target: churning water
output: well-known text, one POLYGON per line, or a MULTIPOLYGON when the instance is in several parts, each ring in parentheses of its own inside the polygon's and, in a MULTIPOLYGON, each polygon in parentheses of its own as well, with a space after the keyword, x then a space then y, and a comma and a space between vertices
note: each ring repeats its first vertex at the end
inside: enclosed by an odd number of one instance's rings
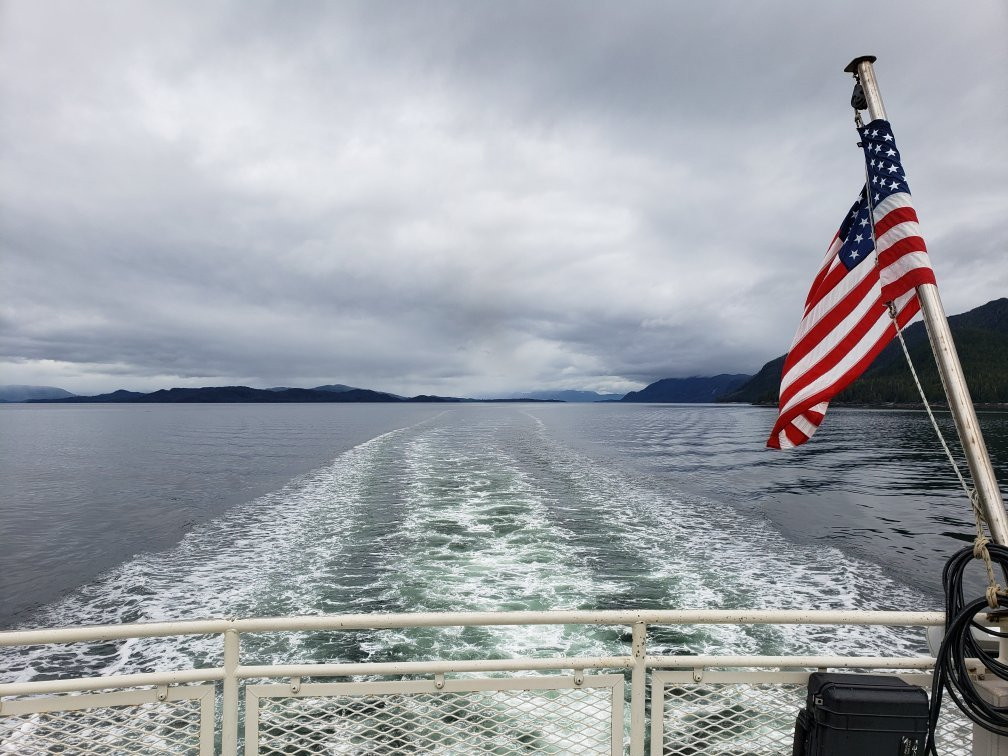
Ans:
MULTIPOLYGON (((407 611, 668 608, 936 609, 941 563, 969 537, 969 511, 921 413, 834 411, 810 446, 786 454, 762 449, 773 411, 730 405, 515 405, 317 406, 111 407, 22 407, 3 410, 6 490, 0 509, 6 561, 0 601, 7 626, 42 626, 239 616, 407 611), (49 591, 42 552, 50 559, 56 588, 76 569, 81 584, 60 597, 26 610, 27 594, 49 591), (80 488, 102 489, 101 506, 81 500, 80 488), (137 551, 108 567, 102 556, 137 551), (43 542, 34 539, 48 520, 43 542)), ((534 627, 394 630, 255 638, 242 648, 245 663, 343 661, 618 653, 625 640, 606 628, 534 627)), ((922 636, 901 631, 796 627, 657 629, 648 649, 660 652, 798 653, 907 653, 921 650, 922 636)), ((87 673, 121 673, 219 663, 219 640, 195 638, 172 644, 150 639, 1 652, 4 681, 87 673)), ((990 413, 981 419, 1004 481, 1008 416, 990 413)))

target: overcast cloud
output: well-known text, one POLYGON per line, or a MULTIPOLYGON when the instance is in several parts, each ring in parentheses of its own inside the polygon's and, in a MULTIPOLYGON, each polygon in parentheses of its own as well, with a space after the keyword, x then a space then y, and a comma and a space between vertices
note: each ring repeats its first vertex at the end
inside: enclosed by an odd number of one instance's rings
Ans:
POLYGON ((0 383, 50 384, 77 392, 227 384, 307 386, 338 382, 403 393, 480 394, 547 387, 625 391, 662 377, 753 371, 787 348, 824 249, 863 181, 843 66, 856 54, 875 53, 880 84, 900 144, 947 310, 956 313, 1008 293, 1008 13, 1003 2, 683 3, 91 2, 5 1, 0 15, 0 383))

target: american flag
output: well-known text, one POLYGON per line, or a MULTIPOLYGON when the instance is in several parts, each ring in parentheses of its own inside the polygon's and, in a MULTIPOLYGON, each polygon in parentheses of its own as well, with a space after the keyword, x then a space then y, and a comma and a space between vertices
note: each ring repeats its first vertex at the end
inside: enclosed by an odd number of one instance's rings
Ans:
POLYGON ((833 239, 807 298, 803 317, 784 363, 780 390, 779 415, 766 446, 786 449, 806 442, 821 424, 830 400, 864 372, 895 335, 896 329, 887 305, 891 302, 901 329, 920 311, 915 286, 935 281, 890 124, 883 120, 876 120, 859 129, 867 170, 867 183, 833 239))

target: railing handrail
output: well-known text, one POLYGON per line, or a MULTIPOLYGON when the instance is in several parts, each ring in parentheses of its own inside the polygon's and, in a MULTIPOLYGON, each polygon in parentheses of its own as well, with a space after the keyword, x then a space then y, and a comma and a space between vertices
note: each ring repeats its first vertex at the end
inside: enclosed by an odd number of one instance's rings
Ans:
MULTIPOLYGON (((350 677, 364 675, 426 675, 439 673, 522 672, 603 669, 632 670, 635 660, 630 656, 605 656, 601 657, 523 657, 512 659, 488 659, 390 662, 282 664, 268 665, 239 665, 234 671, 234 677, 239 680, 266 678, 303 677, 350 677)), ((805 668, 875 668, 917 670, 931 670, 936 660, 929 656, 885 657, 824 656, 647 655, 644 665, 650 669, 733 668, 739 667, 766 668, 784 667, 805 668)), ((0 683, 0 697, 74 692, 155 685, 172 685, 223 680, 227 675, 223 667, 205 667, 194 669, 53 680, 0 683)), ((969 660, 972 667, 980 668, 979 660, 969 660)))
MULTIPOLYGON (((223 666, 103 677, 0 683, 0 698, 90 691, 155 685, 167 696, 170 687, 188 683, 220 681, 220 748, 227 755, 237 754, 241 687, 246 680, 288 678, 294 694, 300 689, 300 678, 351 678, 355 676, 381 676, 442 675, 460 673, 572 670, 575 682, 588 669, 619 669, 629 673, 630 687, 629 743, 631 756, 644 756, 647 670, 693 669, 693 680, 700 681, 704 668, 875 668, 925 671, 934 667, 932 656, 877 657, 829 656, 649 655, 646 650, 649 625, 823 625, 919 627, 944 625, 943 612, 838 610, 679 609, 675 610, 579 610, 311 615, 259 618, 213 619, 10 631, 0 632, 0 646, 40 645, 142 638, 167 638, 197 635, 220 636, 223 641, 223 666), (241 664, 240 635, 262 633, 348 631, 426 627, 501 627, 525 625, 586 625, 633 628, 629 656, 534 656, 518 658, 255 665, 241 664)), ((212 712, 200 727, 212 728, 212 712)), ((200 737, 212 744, 211 730, 200 737)), ((17 701, 22 708, 36 705, 17 701)), ((106 700, 97 695, 95 706, 106 700)))
POLYGON ((515 625, 634 625, 640 623, 655 625, 749 624, 939 626, 945 623, 944 611, 918 612, 863 610, 754 610, 748 609, 706 610, 562 610, 540 611, 299 615, 278 617, 190 620, 6 631, 0 632, 0 646, 12 646, 187 635, 217 635, 232 630, 242 633, 379 629, 395 629, 412 627, 506 626, 515 625))

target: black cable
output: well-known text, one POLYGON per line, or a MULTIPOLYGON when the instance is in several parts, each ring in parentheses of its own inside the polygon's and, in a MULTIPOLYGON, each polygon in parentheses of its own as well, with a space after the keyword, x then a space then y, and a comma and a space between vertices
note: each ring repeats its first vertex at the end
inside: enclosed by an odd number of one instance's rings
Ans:
MULTIPOLYGON (((966 602, 964 595, 963 577, 966 567, 975 559, 972 547, 967 547, 952 556, 943 569, 942 579, 945 596, 946 623, 944 636, 936 660, 929 714, 929 730, 925 753, 936 756, 935 732, 945 689, 966 716, 981 727, 998 735, 1008 736, 1008 707, 995 706, 982 698, 969 674, 966 658, 978 658, 989 674, 1008 682, 1008 666, 983 649, 979 640, 974 637, 974 630, 993 638, 1004 638, 1008 635, 982 625, 973 620, 976 614, 986 609, 991 611, 985 596, 966 602)), ((1008 571, 1008 547, 989 543, 987 547, 992 563, 1000 566, 1003 572, 1008 571)), ((1008 597, 998 594, 998 610, 1008 610, 1008 597)))

